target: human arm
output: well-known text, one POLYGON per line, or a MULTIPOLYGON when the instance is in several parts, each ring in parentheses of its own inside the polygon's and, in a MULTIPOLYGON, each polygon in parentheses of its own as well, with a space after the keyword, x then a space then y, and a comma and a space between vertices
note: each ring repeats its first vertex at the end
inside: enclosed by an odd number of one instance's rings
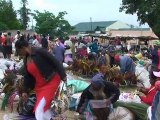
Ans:
POLYGON ((108 97, 108 98, 111 102, 112 103, 116 102, 119 98, 120 94, 120 89, 119 91, 118 87, 116 87, 113 83, 109 82, 105 82, 107 81, 103 82, 105 83, 104 91, 105 93, 108 97))
POLYGON ((149 90, 143 87, 138 88, 138 91, 141 92, 146 95, 147 94, 149 90))
POLYGON ((142 96, 138 95, 143 103, 145 103, 149 105, 151 105, 153 100, 154 99, 150 97, 142 96))
POLYGON ((151 105, 155 96, 157 92, 157 90, 153 87, 151 87, 148 92, 145 96, 137 95, 140 97, 141 101, 147 104, 151 105))
POLYGON ((88 93, 85 89, 81 95, 80 100, 78 104, 76 112, 80 113, 81 115, 83 113, 85 109, 85 106, 88 102, 87 92, 88 93))

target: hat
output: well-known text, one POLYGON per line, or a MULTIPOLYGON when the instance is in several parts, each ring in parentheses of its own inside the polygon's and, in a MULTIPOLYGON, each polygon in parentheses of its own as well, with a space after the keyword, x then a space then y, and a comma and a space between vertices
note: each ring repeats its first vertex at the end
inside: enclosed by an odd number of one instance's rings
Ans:
POLYGON ((100 74, 97 74, 92 78, 91 83, 93 83, 97 85, 104 85, 104 81, 103 76, 104 78, 103 74, 99 73, 100 74))
POLYGON ((118 62, 120 61, 120 55, 115 55, 114 58, 115 61, 118 62))
POLYGON ((160 79, 160 72, 157 72, 153 71, 154 76, 159 77, 160 79))

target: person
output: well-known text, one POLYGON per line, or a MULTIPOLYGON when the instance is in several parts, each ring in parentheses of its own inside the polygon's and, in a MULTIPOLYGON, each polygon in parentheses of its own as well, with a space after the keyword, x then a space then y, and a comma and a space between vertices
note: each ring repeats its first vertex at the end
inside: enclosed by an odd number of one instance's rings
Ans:
POLYGON ((7 53, 6 55, 7 48, 6 50, 7 38, 7 33, 3 33, 2 40, 2 49, 4 58, 7 58, 7 53))
POLYGON ((86 46, 82 41, 81 39, 76 42, 78 43, 75 43, 75 49, 76 57, 81 57, 81 53, 86 46))
POLYGON ((92 109, 94 114, 97 118, 102 120, 105 119, 107 118, 109 114, 110 108, 110 106, 108 110, 108 106, 109 106, 114 103, 119 99, 120 92, 119 90, 113 83, 105 81, 104 78, 103 74, 99 73, 100 74, 97 74, 92 78, 91 83, 83 92, 80 98, 80 100, 76 111, 81 114, 83 114, 84 113, 86 108, 87 108, 87 103, 88 105, 91 101, 92 100, 105 100, 105 106, 104 110, 103 108, 97 109, 92 109), (102 116, 98 116, 103 112, 104 113, 103 116, 103 119, 101 118, 102 116))
POLYGON ((56 39, 56 42, 53 48, 53 55, 54 55, 56 59, 62 63, 64 62, 64 56, 65 50, 64 46, 60 45, 62 44, 60 40, 58 39, 56 39))
POLYGON ((37 120, 51 120, 52 118, 52 116, 50 110, 51 103, 52 99, 54 99, 57 89, 58 90, 61 80, 66 81, 66 74, 64 69, 62 63, 59 62, 52 54, 48 53, 45 49, 41 48, 33 48, 29 47, 28 42, 24 40, 24 39, 23 35, 16 43, 15 46, 17 50, 19 55, 24 57, 24 59, 25 73, 24 78, 28 78, 24 81, 24 86, 23 91, 25 92, 21 95, 23 96, 27 96, 27 91, 34 88, 35 89, 36 97, 36 102, 34 108, 35 116, 37 120))
POLYGON ((104 48, 100 53, 100 55, 98 59, 98 65, 107 65, 106 50, 104 48))
POLYGON ((34 39, 32 43, 32 46, 35 47, 41 47, 41 45, 37 39, 36 35, 32 36, 34 37, 34 39))
POLYGON ((157 91, 157 92, 154 98, 151 109, 151 115, 152 113, 151 117, 151 120, 159 120, 160 118, 160 112, 159 114, 160 106, 160 72, 153 72, 153 73, 157 78, 157 80, 155 84, 155 88, 157 91))
POLYGON ((154 98, 157 92, 156 88, 155 87, 156 78, 157 78, 153 73, 152 71, 152 74, 150 76, 150 81, 151 87, 149 88, 142 88, 144 87, 138 88, 138 91, 143 93, 144 95, 143 96, 138 94, 137 94, 140 98, 142 103, 149 104, 147 105, 152 105, 153 101, 154 98))
POLYGON ((98 47, 98 39, 95 39, 93 43, 90 45, 89 44, 90 51, 91 49, 91 53, 96 53, 98 55, 99 54, 98 47))
POLYGON ((151 58, 152 62, 151 67, 151 71, 157 71, 158 69, 159 58, 158 53, 158 46, 156 45, 154 45, 154 47, 151 51, 151 58))
POLYGON ((12 40, 11 33, 9 31, 8 34, 6 42, 6 56, 9 60, 11 58, 12 50, 12 40))
POLYGON ((43 39, 42 37, 41 42, 42 48, 43 48, 47 49, 48 47, 48 40, 46 38, 45 34, 43 34, 43 39))
POLYGON ((72 58, 72 50, 71 52, 72 42, 71 40, 68 36, 66 41, 65 39, 64 45, 69 47, 69 49, 65 50, 65 56, 70 56, 68 57, 72 58))
POLYGON ((135 64, 133 60, 132 61, 132 57, 131 59, 130 57, 125 55, 123 56, 119 55, 115 55, 114 58, 115 62, 120 65, 120 71, 123 75, 124 74, 127 72, 134 74, 135 74, 135 64))
MULTIPOLYGON (((20 39, 21 35, 22 36, 20 31, 18 30, 17 29, 17 34, 15 36, 13 43, 13 49, 15 46, 16 41, 20 39)), ((18 56, 18 54, 16 50, 15 49, 15 54, 14 52, 15 56, 18 56)))

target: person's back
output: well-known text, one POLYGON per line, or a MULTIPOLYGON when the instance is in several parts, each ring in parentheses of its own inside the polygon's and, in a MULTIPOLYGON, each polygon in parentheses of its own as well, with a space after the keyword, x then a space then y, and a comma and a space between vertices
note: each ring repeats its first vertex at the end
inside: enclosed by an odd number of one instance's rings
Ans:
POLYGON ((94 41, 94 43, 92 43, 89 47, 92 53, 93 52, 94 52, 98 54, 98 46, 97 41, 94 41))
POLYGON ((123 73, 128 72, 135 73, 135 65, 133 60, 131 60, 133 59, 128 56, 124 55, 125 56, 120 56, 120 62, 121 72, 123 73))
POLYGON ((57 59, 61 62, 64 62, 64 55, 65 51, 64 47, 63 47, 60 45, 55 45, 55 47, 53 49, 53 53, 56 58, 57 59))

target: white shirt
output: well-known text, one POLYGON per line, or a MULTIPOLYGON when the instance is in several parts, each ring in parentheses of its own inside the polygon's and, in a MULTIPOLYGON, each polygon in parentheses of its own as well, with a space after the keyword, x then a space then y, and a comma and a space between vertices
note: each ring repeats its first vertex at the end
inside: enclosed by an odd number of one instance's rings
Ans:
POLYGON ((86 46, 85 44, 81 43, 80 44, 76 43, 75 46, 75 47, 80 48, 82 48, 86 46))
POLYGON ((71 48, 72 46, 72 41, 68 40, 67 39, 64 43, 64 45, 66 45, 70 47, 70 49, 65 50, 65 55, 68 54, 72 54, 71 48))
POLYGON ((33 46, 36 47, 41 47, 41 45, 37 39, 34 39, 32 43, 33 46))

